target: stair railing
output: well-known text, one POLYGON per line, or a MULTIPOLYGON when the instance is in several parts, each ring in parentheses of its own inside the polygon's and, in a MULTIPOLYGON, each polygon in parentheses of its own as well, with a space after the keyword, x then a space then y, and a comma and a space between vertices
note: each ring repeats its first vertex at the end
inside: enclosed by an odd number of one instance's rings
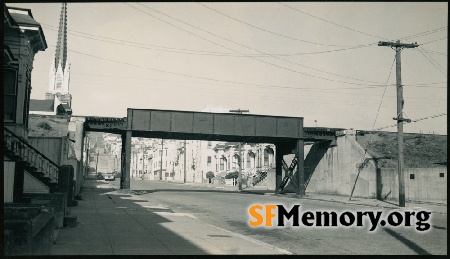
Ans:
POLYGON ((44 177, 49 178, 51 183, 58 183, 58 178, 59 166, 35 148, 24 139, 18 136, 8 129, 9 128, 4 127, 4 149, 12 154, 18 158, 13 160, 17 162, 17 160, 26 162, 29 166, 34 168, 44 174, 44 177))

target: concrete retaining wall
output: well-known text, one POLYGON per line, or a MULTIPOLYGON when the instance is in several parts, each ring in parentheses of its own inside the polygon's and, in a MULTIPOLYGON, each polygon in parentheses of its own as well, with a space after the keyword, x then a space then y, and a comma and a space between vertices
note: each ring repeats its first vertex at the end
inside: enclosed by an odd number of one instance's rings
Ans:
MULTIPOLYGON (((367 161, 365 165, 361 170, 353 193, 353 197, 377 198, 377 176, 375 164, 373 160, 361 147, 356 141, 353 135, 345 135, 337 138, 337 146, 330 148, 319 163, 314 172, 307 187, 306 192, 344 195, 349 196, 351 192, 359 171, 358 166, 367 161)), ((408 168, 404 169, 405 179, 405 193, 406 199, 415 201, 447 203, 447 167, 439 167, 437 168, 408 168), (414 179, 410 179, 410 174, 414 174, 414 179)), ((398 200, 398 175, 396 169, 383 168, 379 170, 380 178, 379 192, 382 198, 398 200)))
MULTIPOLYGON (((325 193, 343 195, 350 195, 358 173, 358 166, 363 163, 366 159, 371 157, 354 141, 354 136, 345 135, 337 138, 337 146, 329 148, 315 169, 305 192, 310 192, 325 193)), ((369 161, 362 169, 358 178, 353 195, 360 197, 376 197, 376 171, 373 162, 369 161)))
MULTIPOLYGON (((406 200, 426 202, 443 203, 447 203, 447 167, 438 167, 436 168, 404 168, 405 184, 405 196, 406 200)), ((398 200, 398 173, 396 169, 388 168, 382 168, 381 173, 382 182, 381 189, 381 197, 384 198, 398 200)))

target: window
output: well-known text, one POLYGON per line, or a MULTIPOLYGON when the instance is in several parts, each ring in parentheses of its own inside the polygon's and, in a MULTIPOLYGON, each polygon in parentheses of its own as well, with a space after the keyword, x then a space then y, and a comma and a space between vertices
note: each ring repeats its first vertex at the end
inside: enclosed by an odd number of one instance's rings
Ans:
POLYGON ((444 173, 439 173, 439 177, 444 177, 444 173))
POLYGON ((415 175, 414 174, 410 174, 410 179, 415 179, 415 175))
POLYGON ((209 141, 207 143, 207 148, 210 149, 211 149, 212 145, 212 143, 213 142, 209 141))
POLYGON ((28 127, 28 123, 29 105, 30 101, 31 85, 31 73, 30 75, 27 71, 27 76, 25 89, 25 93, 23 113, 23 124, 26 126, 24 127, 28 127))
POLYGON ((11 68, 5 68, 4 71, 4 120, 7 121, 15 121, 16 104, 17 86, 17 71, 11 68))
POLYGON ((159 156, 161 157, 163 155, 163 151, 161 150, 159 150, 159 156))
POLYGON ((265 149, 264 152, 264 166, 268 166, 269 164, 269 154, 267 149, 265 149))
POLYGON ((62 89, 61 88, 62 84, 62 80, 61 76, 58 76, 56 80, 56 90, 62 89))
POLYGON ((220 170, 224 170, 224 158, 221 158, 220 161, 220 170))
POLYGON ((251 168, 251 154, 247 154, 247 163, 246 167, 249 168, 251 168))
POLYGON ((210 167, 211 165, 211 156, 208 156, 207 159, 207 167, 210 167))

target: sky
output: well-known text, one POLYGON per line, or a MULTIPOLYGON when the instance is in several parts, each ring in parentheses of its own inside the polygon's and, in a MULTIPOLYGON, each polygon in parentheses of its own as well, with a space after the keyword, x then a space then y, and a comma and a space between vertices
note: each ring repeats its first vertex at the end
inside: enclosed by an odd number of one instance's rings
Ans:
MULTIPOLYGON (((401 72, 404 100, 404 117, 414 121, 404 125, 404 132, 447 134, 447 118, 448 2, 249 2, 154 3, 150 2, 74 3, 68 2, 68 59, 71 65, 70 87, 74 115, 89 116, 126 117, 127 108, 200 111, 206 106, 217 106, 249 110, 250 114, 303 117, 305 127, 323 127, 371 130, 395 131, 397 112, 395 50, 384 46, 378 46, 378 41, 417 43, 420 47, 401 50, 401 72)), ((45 51, 36 53, 32 74, 32 99, 44 99, 47 91, 50 67, 55 51, 61 3, 11 3, 6 5, 31 9, 33 16, 42 26, 48 47, 45 51)))

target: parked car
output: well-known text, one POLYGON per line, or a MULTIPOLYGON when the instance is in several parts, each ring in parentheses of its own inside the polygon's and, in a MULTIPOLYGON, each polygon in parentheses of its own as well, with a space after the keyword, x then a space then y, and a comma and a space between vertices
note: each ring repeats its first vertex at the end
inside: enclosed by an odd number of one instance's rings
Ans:
POLYGON ((115 180, 115 177, 113 173, 111 172, 112 173, 108 173, 104 174, 104 179, 107 180, 115 180))

